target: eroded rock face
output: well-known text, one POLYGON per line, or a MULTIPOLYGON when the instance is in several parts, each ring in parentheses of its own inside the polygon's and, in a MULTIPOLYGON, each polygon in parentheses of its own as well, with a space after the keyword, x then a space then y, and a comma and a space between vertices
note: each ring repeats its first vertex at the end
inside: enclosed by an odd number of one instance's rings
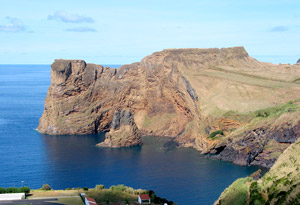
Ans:
POLYGON ((100 146, 116 147, 141 145, 141 135, 149 135, 173 137, 176 146, 192 147, 204 153, 210 153, 219 158, 243 165, 260 164, 271 164, 273 159, 267 159, 270 154, 265 148, 271 139, 275 141, 279 147, 286 147, 281 145, 288 144, 294 141, 293 136, 298 136, 298 130, 290 127, 282 131, 276 131, 260 127, 244 133, 242 137, 234 140, 226 137, 231 131, 245 125, 245 123, 231 118, 222 117, 222 113, 234 110, 238 112, 248 112, 283 103, 291 99, 300 98, 300 85, 297 81, 300 77, 299 64, 291 66, 262 63, 250 57, 243 47, 233 47, 235 48, 209 49, 169 49, 154 53, 146 57, 140 62, 122 66, 118 69, 89 64, 82 60, 55 60, 51 67, 51 82, 45 102, 45 108, 37 130, 42 133, 59 135, 70 134, 92 134, 102 132, 107 132, 106 139, 100 146), (224 138, 224 140, 213 139, 207 136, 219 129, 226 129, 225 135, 218 135, 217 138, 224 138))
POLYGON ((104 142, 98 144, 98 146, 105 147, 126 147, 137 146, 142 145, 141 135, 139 132, 134 120, 132 113, 128 110, 125 109, 121 111, 115 111, 112 121, 110 132, 106 133, 106 138, 104 142))
POLYGON ((245 133, 240 137, 236 139, 227 141, 220 144, 210 152, 214 154, 212 158, 220 159, 226 161, 230 161, 235 164, 244 166, 247 165, 256 165, 270 168, 275 162, 278 157, 288 146, 296 141, 300 136, 299 127, 300 129, 300 121, 294 125, 289 125, 284 127, 280 126, 273 129, 269 127, 261 127, 245 133))

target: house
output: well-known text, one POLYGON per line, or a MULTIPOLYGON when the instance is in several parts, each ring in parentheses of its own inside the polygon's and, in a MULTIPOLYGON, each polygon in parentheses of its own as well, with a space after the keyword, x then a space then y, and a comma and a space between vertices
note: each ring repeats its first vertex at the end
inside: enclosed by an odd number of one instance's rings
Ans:
POLYGON ((20 200, 25 199, 25 193, 7 193, 5 194, 0 194, 0 201, 7 200, 20 200))
POLYGON ((96 199, 91 198, 86 196, 85 199, 85 205, 97 205, 96 201, 94 200, 96 199))
POLYGON ((139 204, 151 204, 150 196, 147 194, 142 194, 144 195, 140 195, 139 194, 138 199, 139 204))

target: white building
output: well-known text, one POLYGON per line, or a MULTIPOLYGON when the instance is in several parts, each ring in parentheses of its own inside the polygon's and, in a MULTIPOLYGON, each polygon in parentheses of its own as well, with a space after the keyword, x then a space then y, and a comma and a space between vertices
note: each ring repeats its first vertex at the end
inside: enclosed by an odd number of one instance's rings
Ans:
POLYGON ((95 200, 95 199, 89 197, 85 197, 85 205, 97 205, 96 201, 95 200))
POLYGON ((0 194, 0 201, 13 200, 20 200, 25 199, 25 193, 6 193, 4 194, 0 194))
POLYGON ((142 194, 144 195, 140 195, 139 194, 138 199, 139 204, 151 204, 150 196, 147 194, 142 194))

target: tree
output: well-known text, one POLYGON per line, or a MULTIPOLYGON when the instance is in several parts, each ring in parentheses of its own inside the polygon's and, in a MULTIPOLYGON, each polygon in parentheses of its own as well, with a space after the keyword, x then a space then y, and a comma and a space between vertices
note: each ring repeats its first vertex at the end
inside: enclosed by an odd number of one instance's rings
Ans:
POLYGON ((20 190, 20 192, 27 194, 30 193, 30 188, 25 186, 26 187, 21 187, 20 190))
POLYGON ((50 185, 46 184, 43 184, 42 188, 40 189, 45 190, 51 190, 51 189, 50 185))

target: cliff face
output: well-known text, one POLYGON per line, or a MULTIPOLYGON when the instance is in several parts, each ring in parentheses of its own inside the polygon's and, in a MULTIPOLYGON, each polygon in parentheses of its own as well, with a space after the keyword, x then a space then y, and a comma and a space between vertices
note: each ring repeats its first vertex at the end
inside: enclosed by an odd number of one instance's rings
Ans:
POLYGON ((52 64, 51 83, 45 102, 45 109, 38 127, 38 132, 50 134, 89 134, 107 131, 106 140, 99 145, 115 147, 141 145, 140 135, 150 135, 174 137, 174 140, 182 146, 193 147, 203 153, 208 153, 225 160, 234 161, 224 157, 232 148, 241 158, 236 163, 243 164, 250 164, 263 155, 264 148, 272 138, 266 136, 261 139, 262 134, 258 134, 254 131, 265 124, 252 126, 253 129, 244 129, 256 117, 243 113, 249 113, 264 108, 285 103, 289 100, 300 98, 300 85, 298 84, 300 65, 291 66, 262 63, 250 57, 243 47, 212 49, 169 49, 158 52, 144 58, 141 62, 122 66, 118 69, 104 67, 100 65, 88 64, 81 60, 57 60, 52 64), (263 147, 261 150, 256 148, 255 156, 248 160, 249 156, 239 149, 246 149, 248 141, 256 147, 256 142, 263 147), (237 130, 244 130, 243 134, 238 134, 254 140, 243 141, 235 140, 237 130), (219 130, 225 131, 222 136, 211 137, 212 133, 219 130), (249 116, 242 120, 237 116, 249 116), (234 112, 234 115, 228 115, 227 112, 234 112), (236 145, 243 144, 242 148, 236 145))

